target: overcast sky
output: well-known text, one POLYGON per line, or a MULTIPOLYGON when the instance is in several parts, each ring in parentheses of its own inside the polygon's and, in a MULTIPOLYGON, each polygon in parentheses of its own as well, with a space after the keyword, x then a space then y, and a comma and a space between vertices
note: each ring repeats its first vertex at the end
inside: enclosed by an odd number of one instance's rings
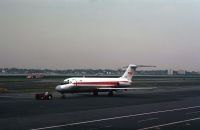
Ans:
POLYGON ((155 65, 159 68, 196 70, 200 71, 200 0, 0 0, 0 67, 35 68, 65 69, 80 68, 111 68, 115 69, 132 63, 136 64, 155 65))

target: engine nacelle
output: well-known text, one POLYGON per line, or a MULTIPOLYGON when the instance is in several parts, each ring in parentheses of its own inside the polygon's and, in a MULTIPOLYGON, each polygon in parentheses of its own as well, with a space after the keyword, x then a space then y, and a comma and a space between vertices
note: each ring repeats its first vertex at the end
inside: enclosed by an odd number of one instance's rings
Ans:
POLYGON ((132 85, 128 82, 118 82, 117 85, 120 86, 129 86, 132 85))

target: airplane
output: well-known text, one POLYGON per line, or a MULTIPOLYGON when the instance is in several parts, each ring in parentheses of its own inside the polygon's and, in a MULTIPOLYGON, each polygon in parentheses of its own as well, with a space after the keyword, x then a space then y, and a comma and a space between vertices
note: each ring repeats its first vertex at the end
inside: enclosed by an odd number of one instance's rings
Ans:
POLYGON ((132 78, 134 75, 136 68, 141 67, 156 67, 154 66, 148 66, 140 65, 130 64, 123 75, 121 77, 117 78, 104 78, 78 77, 69 78, 64 80, 64 82, 56 86, 55 90, 60 93, 61 93, 64 98, 64 96, 65 93, 77 93, 92 92, 94 96, 98 96, 98 92, 108 92, 108 96, 113 96, 113 92, 115 91, 124 90, 131 90, 148 89, 152 89, 154 88, 150 88, 144 87, 146 88, 137 87, 139 88, 134 87, 130 87, 132 83, 132 78))

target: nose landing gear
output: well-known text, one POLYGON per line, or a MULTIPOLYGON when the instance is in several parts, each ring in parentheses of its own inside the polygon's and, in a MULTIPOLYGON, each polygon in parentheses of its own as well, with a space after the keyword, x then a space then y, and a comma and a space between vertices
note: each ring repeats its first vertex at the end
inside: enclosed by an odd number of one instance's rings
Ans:
POLYGON ((62 97, 61 95, 61 98, 64 99, 66 98, 65 94, 61 93, 62 97))

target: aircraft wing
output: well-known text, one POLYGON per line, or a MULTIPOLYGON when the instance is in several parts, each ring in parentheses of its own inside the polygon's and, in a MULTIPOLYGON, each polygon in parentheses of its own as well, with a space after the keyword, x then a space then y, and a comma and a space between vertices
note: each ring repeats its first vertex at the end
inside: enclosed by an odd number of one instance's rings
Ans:
POLYGON ((111 88, 105 87, 107 88, 97 88, 100 90, 143 90, 154 89, 157 87, 142 87, 134 88, 136 87, 123 88, 111 88))

